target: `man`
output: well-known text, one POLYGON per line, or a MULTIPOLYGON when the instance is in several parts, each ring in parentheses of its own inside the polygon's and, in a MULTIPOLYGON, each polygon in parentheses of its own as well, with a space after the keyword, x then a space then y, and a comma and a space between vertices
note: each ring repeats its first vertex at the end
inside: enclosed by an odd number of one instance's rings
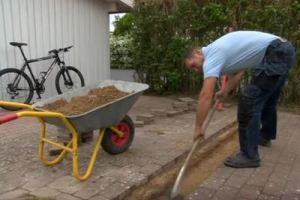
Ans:
POLYGON ((240 168, 256 167, 260 166, 260 160, 258 152, 258 143, 266 144, 276 137, 276 107, 279 95, 287 77, 289 70, 295 62, 295 50, 291 43, 277 36, 266 33, 254 31, 237 31, 226 34, 207 46, 202 48, 194 48, 187 52, 185 59, 185 66, 189 69, 204 74, 204 82, 200 93, 194 135, 195 140, 203 135, 202 125, 209 111, 214 94, 213 94, 217 78, 224 74, 229 75, 229 82, 224 90, 217 92, 215 97, 221 100, 226 98, 234 89, 243 75, 244 70, 249 69, 253 69, 253 73, 251 83, 246 87, 241 96, 238 107, 238 113, 240 152, 233 156, 227 158, 224 164, 231 167, 240 168))

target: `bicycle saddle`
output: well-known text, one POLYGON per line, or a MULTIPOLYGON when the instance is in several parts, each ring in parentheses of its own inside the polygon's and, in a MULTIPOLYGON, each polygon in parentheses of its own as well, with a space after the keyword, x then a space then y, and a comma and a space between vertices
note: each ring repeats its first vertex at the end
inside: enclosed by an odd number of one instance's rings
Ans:
POLYGON ((23 46, 27 46, 27 44, 25 43, 11 42, 10 41, 10 45, 19 47, 23 46))

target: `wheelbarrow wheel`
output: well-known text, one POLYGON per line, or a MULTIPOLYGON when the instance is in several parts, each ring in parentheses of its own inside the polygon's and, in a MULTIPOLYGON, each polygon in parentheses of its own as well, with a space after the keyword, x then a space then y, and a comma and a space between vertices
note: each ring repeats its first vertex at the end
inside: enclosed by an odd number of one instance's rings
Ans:
POLYGON ((120 123, 115 126, 116 128, 124 133, 124 137, 122 138, 121 138, 109 128, 106 129, 105 132, 102 142, 102 146, 104 150, 110 154, 119 154, 125 152, 130 146, 133 140, 135 131, 134 127, 134 123, 130 117, 126 115, 125 117, 120 123))

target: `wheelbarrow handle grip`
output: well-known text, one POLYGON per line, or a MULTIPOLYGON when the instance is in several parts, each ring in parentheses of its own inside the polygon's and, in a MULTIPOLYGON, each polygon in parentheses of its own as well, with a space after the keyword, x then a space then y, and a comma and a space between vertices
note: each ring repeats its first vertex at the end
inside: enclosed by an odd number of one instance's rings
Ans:
POLYGON ((6 123, 10 121, 12 121, 18 118, 18 117, 17 113, 12 113, 2 116, 0 116, 0 125, 6 123))

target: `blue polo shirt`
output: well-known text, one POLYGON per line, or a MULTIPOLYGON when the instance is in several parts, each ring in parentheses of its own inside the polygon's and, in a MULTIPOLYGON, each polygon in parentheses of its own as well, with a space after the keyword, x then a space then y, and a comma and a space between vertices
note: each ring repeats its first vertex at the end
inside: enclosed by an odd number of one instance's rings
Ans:
POLYGON ((267 33, 260 32, 256 31, 237 31, 226 34, 207 46, 202 48, 202 50, 204 57, 204 61, 203 68, 204 78, 211 77, 218 77, 222 74, 232 74, 239 71, 250 68, 254 68, 258 67, 262 60, 265 54, 267 48, 270 43, 275 40, 281 38, 277 36, 267 33))

